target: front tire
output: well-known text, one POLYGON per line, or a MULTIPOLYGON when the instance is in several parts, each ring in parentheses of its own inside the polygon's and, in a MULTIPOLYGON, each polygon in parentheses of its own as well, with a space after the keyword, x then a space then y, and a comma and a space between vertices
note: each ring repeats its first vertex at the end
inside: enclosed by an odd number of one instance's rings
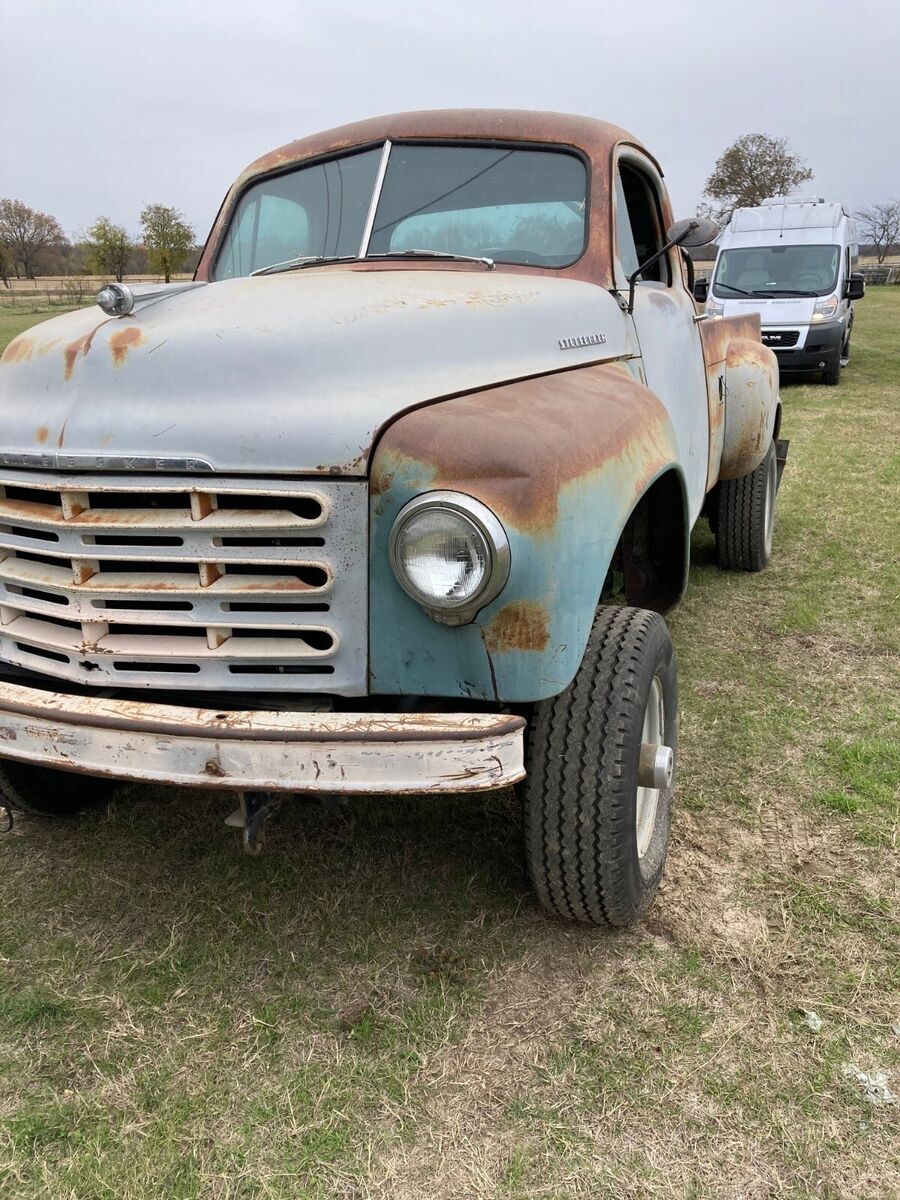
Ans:
POLYGON ((715 534, 718 566, 723 569, 758 571, 765 567, 771 557, 774 529, 775 508, 778 486, 776 448, 773 440, 763 460, 754 471, 738 479, 722 480, 717 486, 717 499, 714 518, 711 522, 715 534))
POLYGON ((597 613, 583 660, 573 681, 561 695, 535 704, 527 735, 527 778, 521 787, 524 802, 526 858, 530 877, 539 902, 546 911, 572 920, 599 925, 626 926, 638 920, 650 905, 662 877, 670 835, 674 761, 677 745, 677 678, 674 649, 663 619, 656 613, 628 607, 601 607, 597 613), (645 743, 671 748, 664 787, 642 787, 641 748, 645 743))
POLYGON ((105 803, 118 785, 115 781, 9 760, 0 760, 0 799, 11 808, 39 817, 62 818, 73 816, 87 808, 105 803))
POLYGON ((830 386, 836 386, 840 384, 841 376, 841 367, 840 354, 838 353, 834 357, 826 366, 822 373, 822 380, 825 385, 830 386))

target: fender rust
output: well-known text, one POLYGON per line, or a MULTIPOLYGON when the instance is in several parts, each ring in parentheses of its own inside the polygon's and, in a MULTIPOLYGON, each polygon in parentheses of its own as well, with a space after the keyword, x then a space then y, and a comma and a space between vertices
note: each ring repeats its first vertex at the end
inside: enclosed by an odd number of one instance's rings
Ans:
POLYGON ((394 474, 400 467, 407 478, 418 472, 422 488, 459 490, 478 498, 507 523, 534 537, 546 537, 557 524, 560 490, 613 463, 629 467, 637 496, 671 460, 670 422, 663 404, 650 390, 634 380, 620 364, 610 363, 522 381, 429 405, 403 415, 385 431, 375 453, 371 487, 376 498, 388 491, 394 474))

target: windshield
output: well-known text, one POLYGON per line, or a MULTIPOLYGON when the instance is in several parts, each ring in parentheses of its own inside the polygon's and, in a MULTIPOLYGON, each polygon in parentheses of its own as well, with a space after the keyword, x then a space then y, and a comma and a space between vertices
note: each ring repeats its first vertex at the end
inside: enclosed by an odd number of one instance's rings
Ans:
MULTIPOLYGON (((567 151, 522 149, 479 145, 452 146, 420 144, 392 144, 365 253, 375 256, 412 250, 488 257, 496 261, 548 267, 568 266, 583 254, 586 231, 586 170, 581 158, 567 151)), ((217 280, 249 275, 253 271, 292 259, 357 257, 360 253, 372 199, 376 192, 382 152, 381 146, 262 180, 242 194, 212 271, 217 280)))
POLYGON ((751 296, 789 294, 827 295, 836 289, 841 250, 837 245, 788 245, 729 249, 720 253, 713 284, 713 292, 717 297, 728 298, 745 294, 751 296))

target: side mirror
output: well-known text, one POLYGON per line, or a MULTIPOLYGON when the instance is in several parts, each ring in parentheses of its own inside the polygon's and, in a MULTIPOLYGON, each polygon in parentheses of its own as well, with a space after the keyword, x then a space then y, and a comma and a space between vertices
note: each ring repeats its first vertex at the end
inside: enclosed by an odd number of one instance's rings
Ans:
POLYGON ((707 303, 709 288, 709 283, 708 279, 695 280, 693 291, 693 295, 695 300, 700 303, 707 303))
POLYGON ((701 217, 693 217, 676 222, 667 232, 666 237, 668 246, 677 245, 688 247, 697 247, 713 241, 719 235, 719 229, 715 222, 707 218, 701 217))
POLYGON ((855 300, 862 299, 865 295, 866 285, 864 276, 860 273, 852 273, 846 286, 845 295, 848 300, 855 300))

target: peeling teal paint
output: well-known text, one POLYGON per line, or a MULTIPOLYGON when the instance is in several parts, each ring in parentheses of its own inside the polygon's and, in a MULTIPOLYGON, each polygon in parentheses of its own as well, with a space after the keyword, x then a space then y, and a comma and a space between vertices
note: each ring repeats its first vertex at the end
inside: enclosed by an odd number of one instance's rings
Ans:
MULTIPOLYGON (((523 531, 504 520, 511 547, 511 574, 504 590, 469 626, 447 627, 434 621, 400 589, 389 566, 388 539, 395 516, 411 498, 448 482, 439 479, 433 467, 378 449, 373 460, 373 479, 388 486, 380 495, 375 488, 370 501, 370 691, 380 694, 455 696, 483 700, 532 701, 558 694, 570 683, 581 661, 610 561, 625 523, 643 491, 677 458, 672 434, 670 462, 654 471, 651 456, 638 446, 561 487, 554 527, 538 534, 523 531), (505 613, 515 612, 515 605, 544 617, 545 629, 535 648, 493 647, 505 613)), ((468 493, 480 499, 477 480, 472 480, 468 493)))

